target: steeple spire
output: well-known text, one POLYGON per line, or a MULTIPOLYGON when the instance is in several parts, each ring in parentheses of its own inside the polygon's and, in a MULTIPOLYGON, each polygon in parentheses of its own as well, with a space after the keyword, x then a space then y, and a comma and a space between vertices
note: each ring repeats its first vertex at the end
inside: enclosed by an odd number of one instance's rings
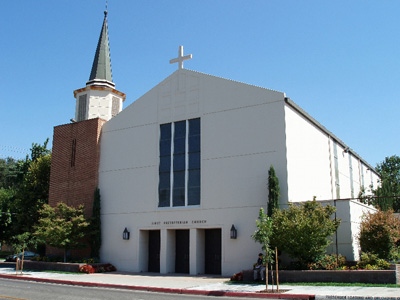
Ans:
POLYGON ((107 16, 107 9, 104 13, 104 19, 96 51, 89 80, 85 85, 108 86, 114 88, 115 86, 112 79, 111 61, 108 35, 107 16))
POLYGON ((100 118, 107 121, 114 117, 122 110, 122 106, 126 96, 125 94, 115 89, 115 84, 112 80, 110 53, 108 36, 107 19, 107 5, 104 14, 104 19, 97 47, 89 80, 86 83, 86 87, 74 91, 74 98, 76 99, 75 116, 75 120, 78 122, 96 118, 100 118))

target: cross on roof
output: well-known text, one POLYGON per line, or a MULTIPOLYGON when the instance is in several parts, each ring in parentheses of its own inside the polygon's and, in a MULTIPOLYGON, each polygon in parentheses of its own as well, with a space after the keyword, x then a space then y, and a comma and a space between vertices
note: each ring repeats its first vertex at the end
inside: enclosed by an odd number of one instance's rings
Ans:
POLYGON ((183 55, 183 46, 179 46, 179 48, 178 57, 170 60, 170 64, 178 62, 178 69, 183 69, 183 61, 185 60, 192 59, 192 54, 191 54, 184 56, 183 55))

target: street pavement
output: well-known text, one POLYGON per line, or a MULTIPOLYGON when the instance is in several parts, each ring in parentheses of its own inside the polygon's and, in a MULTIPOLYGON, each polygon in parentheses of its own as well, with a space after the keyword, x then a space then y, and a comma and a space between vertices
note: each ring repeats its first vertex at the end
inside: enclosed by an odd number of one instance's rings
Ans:
MULTIPOLYGON (((41 282, 50 282, 64 284, 118 288, 173 293, 241 297, 280 299, 349 299, 356 300, 360 299, 377 300, 400 300, 400 288, 370 287, 344 287, 322 286, 306 286, 280 285, 280 290, 284 290, 282 294, 259 293, 265 289, 265 284, 236 284, 228 283, 229 278, 222 277, 202 276, 193 276, 178 274, 140 273, 117 272, 88 274, 72 274, 26 271, 17 275, 14 268, 0 268, 0 278, 14 278, 41 282)), ((271 290, 271 284, 268 289, 271 290)), ((276 286, 272 287, 276 290, 276 286)))

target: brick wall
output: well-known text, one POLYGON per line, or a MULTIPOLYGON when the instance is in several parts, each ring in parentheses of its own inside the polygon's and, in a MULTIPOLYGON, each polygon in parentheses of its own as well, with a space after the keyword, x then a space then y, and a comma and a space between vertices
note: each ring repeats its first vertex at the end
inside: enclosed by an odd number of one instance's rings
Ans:
MULTIPOLYGON (((106 121, 99 118, 88 120, 54 127, 51 169, 50 175, 49 202, 50 206, 55 206, 61 202, 65 203, 70 206, 76 207, 82 203, 85 207, 85 217, 91 217, 95 189, 98 185, 98 173, 100 154, 100 137, 101 129, 106 121)), ((47 255, 59 255, 63 253, 54 248, 48 247, 46 251, 47 255)), ((87 248, 86 250, 73 251, 79 256, 89 256, 87 248)))

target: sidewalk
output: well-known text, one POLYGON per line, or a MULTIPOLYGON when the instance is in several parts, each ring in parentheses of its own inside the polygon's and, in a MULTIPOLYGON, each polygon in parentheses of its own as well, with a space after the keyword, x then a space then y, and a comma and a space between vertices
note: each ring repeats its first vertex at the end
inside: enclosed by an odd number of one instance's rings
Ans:
POLYGON ((230 278, 203 276, 186 276, 179 274, 172 274, 164 275, 153 273, 135 273, 119 272, 87 274, 68 274, 27 271, 22 275, 16 275, 15 269, 11 268, 0 268, 0 278, 15 278, 23 280, 27 280, 86 286, 93 286, 162 292, 173 293, 239 297, 279 299, 355 299, 381 300, 385 299, 396 300, 400 300, 400 288, 366 287, 299 286, 285 285, 280 285, 280 290, 288 290, 280 294, 262 293, 258 293, 266 288, 264 284, 232 284, 226 283, 230 278))

